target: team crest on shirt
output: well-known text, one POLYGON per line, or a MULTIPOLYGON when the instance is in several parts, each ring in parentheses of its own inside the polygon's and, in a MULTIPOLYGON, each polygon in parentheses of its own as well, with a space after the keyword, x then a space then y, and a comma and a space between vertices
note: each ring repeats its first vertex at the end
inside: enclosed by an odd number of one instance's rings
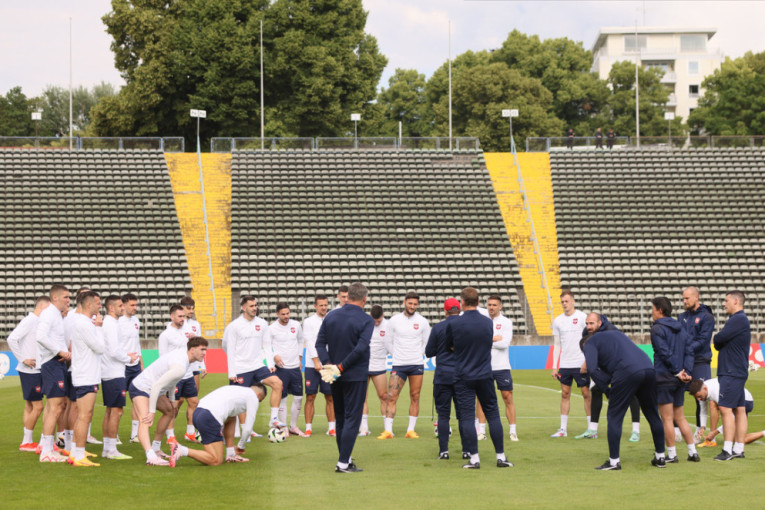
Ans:
POLYGON ((306 380, 306 384, 307 388, 309 386, 311 386, 311 382, 310 380, 306 380))
POLYGON ((186 336, 189 339, 193 337, 195 335, 192 333, 186 333, 185 337, 186 336))
POLYGON ((237 383, 239 384, 243 384, 244 380, 243 377, 237 377, 237 383))
POLYGON ((58 381, 58 385, 60 389, 64 389, 65 385, 64 381, 58 381))
POLYGON ((139 330, 139 325, 137 324, 135 324, 135 329, 138 330, 139 330))
POLYGON ((261 327, 260 325, 255 325, 255 329, 256 331, 260 331, 261 327))
POLYGON ((379 332, 379 336, 382 337, 386 336, 385 335, 385 331, 383 330, 382 330, 379 332))
POLYGON ((501 328, 501 324, 497 324, 496 327, 497 330, 500 330, 501 328))
POLYGON ((41 387, 39 386, 35 386, 35 390, 37 393, 41 393, 41 387))
POLYGON ((290 331, 293 335, 294 334, 296 330, 293 326, 291 329, 290 327, 290 331))
POLYGON ((127 394, 126 390, 122 390, 121 392, 121 396, 124 397, 126 397, 126 392, 127 394))
POLYGON ((699 324, 700 322, 700 317, 697 317, 695 320, 695 324, 699 324))
POLYGON ((177 386, 176 385, 175 392, 173 393, 178 394, 179 392, 179 390, 177 386))
POLYGON ((414 330, 418 330, 419 328, 419 324, 415 323, 413 326, 414 330))
POLYGON ((575 326, 578 322, 578 318, 573 318, 572 322, 575 326))

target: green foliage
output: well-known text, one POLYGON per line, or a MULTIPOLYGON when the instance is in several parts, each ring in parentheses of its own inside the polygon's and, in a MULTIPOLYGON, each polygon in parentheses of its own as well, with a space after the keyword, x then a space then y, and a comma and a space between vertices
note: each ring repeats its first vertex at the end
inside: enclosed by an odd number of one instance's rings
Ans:
MULTIPOLYGON (((42 118, 40 122, 39 131, 40 136, 68 136, 69 130, 69 90, 58 86, 48 85, 37 100, 38 106, 42 112, 42 118)), ((114 96, 116 92, 113 86, 107 83, 102 83, 90 89, 80 86, 72 89, 72 106, 73 130, 75 134, 88 135, 91 121, 91 110, 101 99, 114 96)))
POLYGON ((395 73, 389 80, 389 88, 383 88, 379 94, 377 101, 383 117, 379 133, 398 133, 398 122, 402 122, 402 136, 407 137, 418 137, 427 136, 432 128, 428 113, 428 106, 425 94, 426 81, 425 76, 414 70, 397 69, 395 73))
POLYGON ((16 86, 10 89, 5 96, 0 96, 0 136, 34 136, 34 124, 30 117, 33 110, 33 105, 27 97, 23 93, 21 87, 16 86))
POLYGON ((754 54, 748 51, 744 56, 734 59, 727 58, 720 68, 704 80, 702 86, 707 90, 698 102, 698 108, 691 113, 688 123, 695 132, 703 130, 706 134, 719 135, 752 135, 765 133, 765 52, 754 54))

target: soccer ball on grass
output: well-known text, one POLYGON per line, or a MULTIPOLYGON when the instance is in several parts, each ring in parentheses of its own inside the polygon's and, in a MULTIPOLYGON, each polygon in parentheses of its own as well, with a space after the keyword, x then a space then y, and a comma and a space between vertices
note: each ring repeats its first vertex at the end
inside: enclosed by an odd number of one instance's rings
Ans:
POLYGON ((279 443, 284 442, 286 438, 286 434, 284 430, 279 428, 270 428, 267 434, 268 440, 273 443, 279 443))

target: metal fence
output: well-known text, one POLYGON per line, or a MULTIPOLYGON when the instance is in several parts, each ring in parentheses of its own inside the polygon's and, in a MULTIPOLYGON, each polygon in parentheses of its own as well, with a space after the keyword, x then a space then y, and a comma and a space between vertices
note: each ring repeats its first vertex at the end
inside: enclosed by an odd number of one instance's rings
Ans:
POLYGON ((260 137, 213 137, 210 142, 210 151, 216 153, 227 153, 239 150, 285 150, 304 149, 309 150, 314 148, 314 139, 307 137, 302 138, 298 137, 266 137, 261 139, 260 137))
MULTIPOLYGON (((213 137, 210 142, 210 151, 216 153, 227 153, 239 150, 293 150, 297 149, 310 150, 336 149, 381 150, 448 150, 450 146, 448 137, 404 137, 400 138, 390 137, 319 137, 315 138, 301 137, 267 137, 262 139, 258 137, 245 138, 241 137, 213 137)), ((475 137, 452 137, 452 150, 480 150, 480 140, 475 137)))
POLYGON ((80 150, 102 149, 109 150, 159 150, 165 152, 185 152, 185 141, 183 137, 76 137, 72 138, 66 137, 0 137, 0 148, 69 150, 71 141, 71 149, 80 150))
POLYGON ((393 137, 317 137, 315 140, 315 149, 398 149, 397 138, 393 137))
MULTIPOLYGON (((641 136, 639 140, 639 149, 665 149, 669 150, 701 148, 746 148, 765 147, 765 135, 733 136, 713 135, 709 136, 679 136, 675 137, 663 136, 641 136)), ((595 137, 589 136, 587 137, 532 137, 526 138, 526 152, 548 152, 568 150, 595 150, 595 137)), ((629 137, 616 137, 613 150, 638 149, 638 139, 629 137)), ((603 148, 607 150, 607 140, 603 138, 603 148)))

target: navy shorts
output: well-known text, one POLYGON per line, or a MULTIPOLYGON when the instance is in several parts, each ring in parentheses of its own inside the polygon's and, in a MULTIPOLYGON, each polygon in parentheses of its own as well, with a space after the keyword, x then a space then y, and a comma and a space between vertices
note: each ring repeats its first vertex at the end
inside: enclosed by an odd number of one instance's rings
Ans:
POLYGON ((201 443, 205 445, 217 442, 222 442, 224 439, 222 433, 222 426, 206 408, 197 407, 193 413, 192 420, 194 426, 199 432, 201 436, 201 443))
POLYGON ((123 377, 106 380, 102 380, 102 394, 104 406, 111 408, 121 408, 125 406, 126 402, 126 379, 123 377))
POLYGON ((581 368, 560 368, 558 372, 559 377, 558 378, 561 384, 565 386, 572 386, 573 382, 576 381, 577 387, 581 388, 585 387, 589 388, 590 380, 588 373, 581 373, 581 368))
POLYGON ((719 400, 718 405, 732 409, 745 406, 745 393, 744 388, 746 379, 726 376, 718 376, 720 387, 719 400))
POLYGON ((198 390, 194 377, 183 379, 177 383, 175 390, 175 399, 184 398, 192 398, 198 396, 198 390))
POLYGON ((194 371, 192 372, 193 376, 197 376, 201 374, 201 371, 194 371))
POLYGON ((53 358, 41 366, 42 393, 48 398, 60 398, 67 397, 67 368, 66 364, 57 360, 57 358, 53 358))
POLYGON ((424 365, 400 365, 398 366, 393 366, 391 372, 391 376, 396 375, 404 381, 410 376, 422 376, 424 372, 424 365))
POLYGON ((692 374, 693 380, 697 379, 701 379, 705 381, 712 378, 711 371, 711 366, 709 362, 703 362, 701 363, 694 363, 692 374))
POLYGON ((125 369, 126 387, 129 388, 132 382, 142 371, 141 367, 140 362, 135 365, 131 366, 126 366, 125 369))
POLYGON ((492 371, 492 376, 496 383, 497 387, 500 391, 513 391, 513 382, 511 372, 511 370, 499 370, 495 371, 492 371))
POLYGON ((70 401, 75 401, 78 399, 76 391, 76 388, 73 383, 72 376, 72 371, 67 371, 66 379, 67 389, 67 396, 70 401))
POLYGON ((151 398, 149 394, 136 388, 136 386, 132 383, 131 383, 128 390, 130 395, 131 401, 135 398, 140 396, 141 397, 151 398))
POLYGON ((22 390, 23 398, 26 401, 32 402, 37 401, 41 401, 43 396, 42 389, 42 377, 40 373, 31 373, 19 372, 20 381, 22 390))
POLYGON ((296 368, 290 369, 277 367, 275 374, 281 380, 283 385, 282 394, 282 398, 284 398, 288 395, 303 396, 303 377, 300 368, 296 368))
POLYGON ((73 386, 75 395, 77 400, 84 397, 90 393, 97 393, 100 385, 85 385, 83 386, 73 386))
POLYGON ((753 410, 754 406, 754 402, 749 400, 746 400, 745 403, 745 411, 747 414, 747 415, 753 410))
POLYGON ((676 381, 662 381, 661 383, 657 383, 657 402, 659 405, 672 403, 674 407, 680 407, 684 405, 685 395, 685 384, 675 377, 676 381))
POLYGON ((331 395, 331 385, 323 381, 319 372, 313 368, 307 367, 305 369, 305 389, 306 395, 316 395, 320 390, 323 395, 331 395))
POLYGON ((264 380, 273 375, 267 367, 261 367, 256 370, 240 374, 237 374, 236 382, 229 381, 229 385, 236 385, 248 387, 256 383, 260 383, 264 380))
POLYGON ((387 373, 387 370, 381 370, 379 371, 372 371, 368 372, 368 376, 371 377, 372 377, 385 374, 387 373))

